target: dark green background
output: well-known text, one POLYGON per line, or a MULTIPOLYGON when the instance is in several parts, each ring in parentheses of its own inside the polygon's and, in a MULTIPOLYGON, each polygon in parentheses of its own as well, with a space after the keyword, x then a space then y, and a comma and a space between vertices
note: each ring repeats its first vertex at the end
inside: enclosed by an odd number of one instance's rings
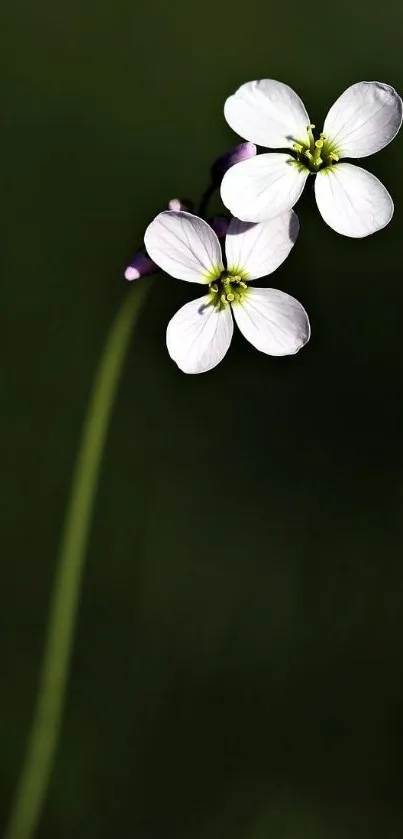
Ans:
MULTIPOLYGON (((153 286, 127 359, 106 448, 88 559, 62 738, 38 839, 137 837, 144 839, 394 839, 403 835, 403 671, 402 463, 403 439, 402 137, 365 164, 385 182, 396 202, 391 226, 367 240, 344 240, 324 225, 310 196, 298 206, 303 230, 294 252, 272 281, 301 299, 311 315, 312 341, 296 358, 275 360, 258 354, 238 334, 224 363, 204 377, 186 377, 169 361, 164 342, 166 321, 194 290, 161 275, 153 286)), ((221 114, 224 100, 242 81, 271 76, 297 88, 318 126, 331 103, 351 82, 374 78, 403 89, 402 50, 403 8, 394 0, 326 3, 242 3, 129 0, 73 0, 63 4, 46 0, 5 0, 0 13, 1 237, 1 612, 0 821, 5 822, 31 717, 61 525, 90 386, 109 325, 128 288, 122 273, 150 218, 177 195, 201 196, 213 158, 236 141, 221 114)))

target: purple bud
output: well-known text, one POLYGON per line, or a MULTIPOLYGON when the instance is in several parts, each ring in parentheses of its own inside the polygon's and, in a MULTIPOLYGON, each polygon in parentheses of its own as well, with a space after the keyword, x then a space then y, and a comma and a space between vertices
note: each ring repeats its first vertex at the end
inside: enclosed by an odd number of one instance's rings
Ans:
POLYGON ((129 281, 136 280, 143 276, 155 273, 159 269, 156 265, 148 256, 146 251, 143 247, 134 254, 130 263, 125 270, 125 279, 129 281))
POLYGON ((230 223, 228 218, 224 216, 216 216, 211 219, 209 219, 209 223, 212 228, 218 237, 219 238, 223 238, 226 236, 228 229, 230 223))
POLYGON ((230 149, 222 155, 218 157, 212 167, 212 174, 215 179, 222 179, 226 171, 236 164, 253 157, 257 154, 257 149, 256 145, 250 142, 244 142, 230 149))
POLYGON ((172 211, 178 211, 193 212, 193 205, 191 201, 183 200, 175 198, 170 200, 168 205, 168 209, 172 211))

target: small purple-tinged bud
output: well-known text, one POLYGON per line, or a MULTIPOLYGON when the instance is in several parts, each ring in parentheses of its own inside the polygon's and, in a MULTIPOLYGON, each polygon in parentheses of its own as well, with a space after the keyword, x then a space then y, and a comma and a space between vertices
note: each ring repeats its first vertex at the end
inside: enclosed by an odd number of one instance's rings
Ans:
POLYGON ((232 148, 217 158, 212 167, 211 171, 214 179, 221 180, 225 173, 229 169, 234 165, 238 163, 253 157, 257 154, 257 149, 256 145, 250 142, 244 142, 232 148))
POLYGON ((159 269, 156 265, 149 257, 145 249, 140 249, 134 254, 130 263, 125 270, 125 279, 129 281, 137 280, 141 277, 155 273, 159 269))
POLYGON ((209 219, 209 223, 212 228, 218 237, 219 238, 223 238, 226 236, 230 222, 228 218, 224 216, 216 216, 211 219, 209 219))
POLYGON ((191 201, 174 198, 170 200, 168 205, 168 209, 172 211, 183 211, 193 213, 193 204, 191 201))

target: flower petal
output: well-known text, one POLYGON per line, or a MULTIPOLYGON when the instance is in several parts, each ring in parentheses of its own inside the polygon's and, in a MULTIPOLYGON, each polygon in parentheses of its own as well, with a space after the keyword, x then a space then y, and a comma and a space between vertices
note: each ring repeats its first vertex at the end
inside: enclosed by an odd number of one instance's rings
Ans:
POLYGON ((217 236, 207 223, 203 219, 183 211, 163 211, 155 218, 146 229, 144 240, 146 248, 151 259, 167 273, 179 279, 191 282, 202 283, 209 283, 213 277, 217 277, 223 269, 221 249, 217 236))
POLYGON ((302 101, 292 88, 285 84, 271 79, 264 79, 244 84, 231 96, 226 101, 224 107, 224 115, 231 128, 242 137, 249 141, 268 148, 290 147, 294 141, 308 142, 307 129, 310 120, 302 101))
POLYGON ((310 326, 308 316, 304 308, 295 298, 277 289, 263 288, 248 288, 244 301, 233 306, 233 314, 239 328, 247 340, 260 351, 273 356, 282 356, 294 354, 306 344, 310 337, 310 326))
POLYGON ((299 230, 299 221, 293 210, 289 210, 268 221, 254 224, 234 218, 230 222, 225 245, 228 269, 233 273, 242 273, 249 280, 254 280, 268 275, 277 269, 287 257, 296 241, 299 230))
POLYGON ((233 332, 233 321, 229 304, 221 310, 212 304, 210 294, 184 305, 169 322, 166 334, 166 341, 169 354, 183 372, 193 374, 205 372, 215 367, 224 357, 230 345, 233 332))
POLYGON ((396 135, 402 123, 402 100, 392 86, 374 81, 370 82, 364 81, 352 85, 338 98, 331 108, 325 120, 323 131, 326 137, 336 148, 337 154, 341 157, 361 158, 372 154, 378 151, 388 144, 396 135))
POLYGON ((364 169, 355 165, 347 163, 338 163, 327 169, 319 171, 315 180, 315 195, 319 210, 325 222, 339 234, 356 238, 360 238, 372 234, 386 226, 393 216, 394 207, 392 199, 385 187, 375 176, 364 169))
POLYGON ((235 216, 245 221, 256 222, 268 220, 293 207, 302 193, 308 173, 300 169, 294 159, 287 154, 281 153, 271 153, 260 155, 235 165, 225 173, 221 186, 221 197, 224 204, 231 212, 235 216))

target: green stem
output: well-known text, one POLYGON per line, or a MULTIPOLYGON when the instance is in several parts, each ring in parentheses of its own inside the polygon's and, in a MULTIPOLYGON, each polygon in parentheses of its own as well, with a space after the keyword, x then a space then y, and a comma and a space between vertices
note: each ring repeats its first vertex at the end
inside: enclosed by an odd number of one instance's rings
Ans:
POLYGON ((4 839, 30 839, 34 836, 40 817, 52 770, 61 726, 84 562, 102 455, 119 379, 130 339, 132 327, 142 306, 150 280, 146 285, 140 285, 127 294, 110 330, 96 374, 85 421, 63 529, 51 602, 48 629, 32 725, 22 769, 4 839))

